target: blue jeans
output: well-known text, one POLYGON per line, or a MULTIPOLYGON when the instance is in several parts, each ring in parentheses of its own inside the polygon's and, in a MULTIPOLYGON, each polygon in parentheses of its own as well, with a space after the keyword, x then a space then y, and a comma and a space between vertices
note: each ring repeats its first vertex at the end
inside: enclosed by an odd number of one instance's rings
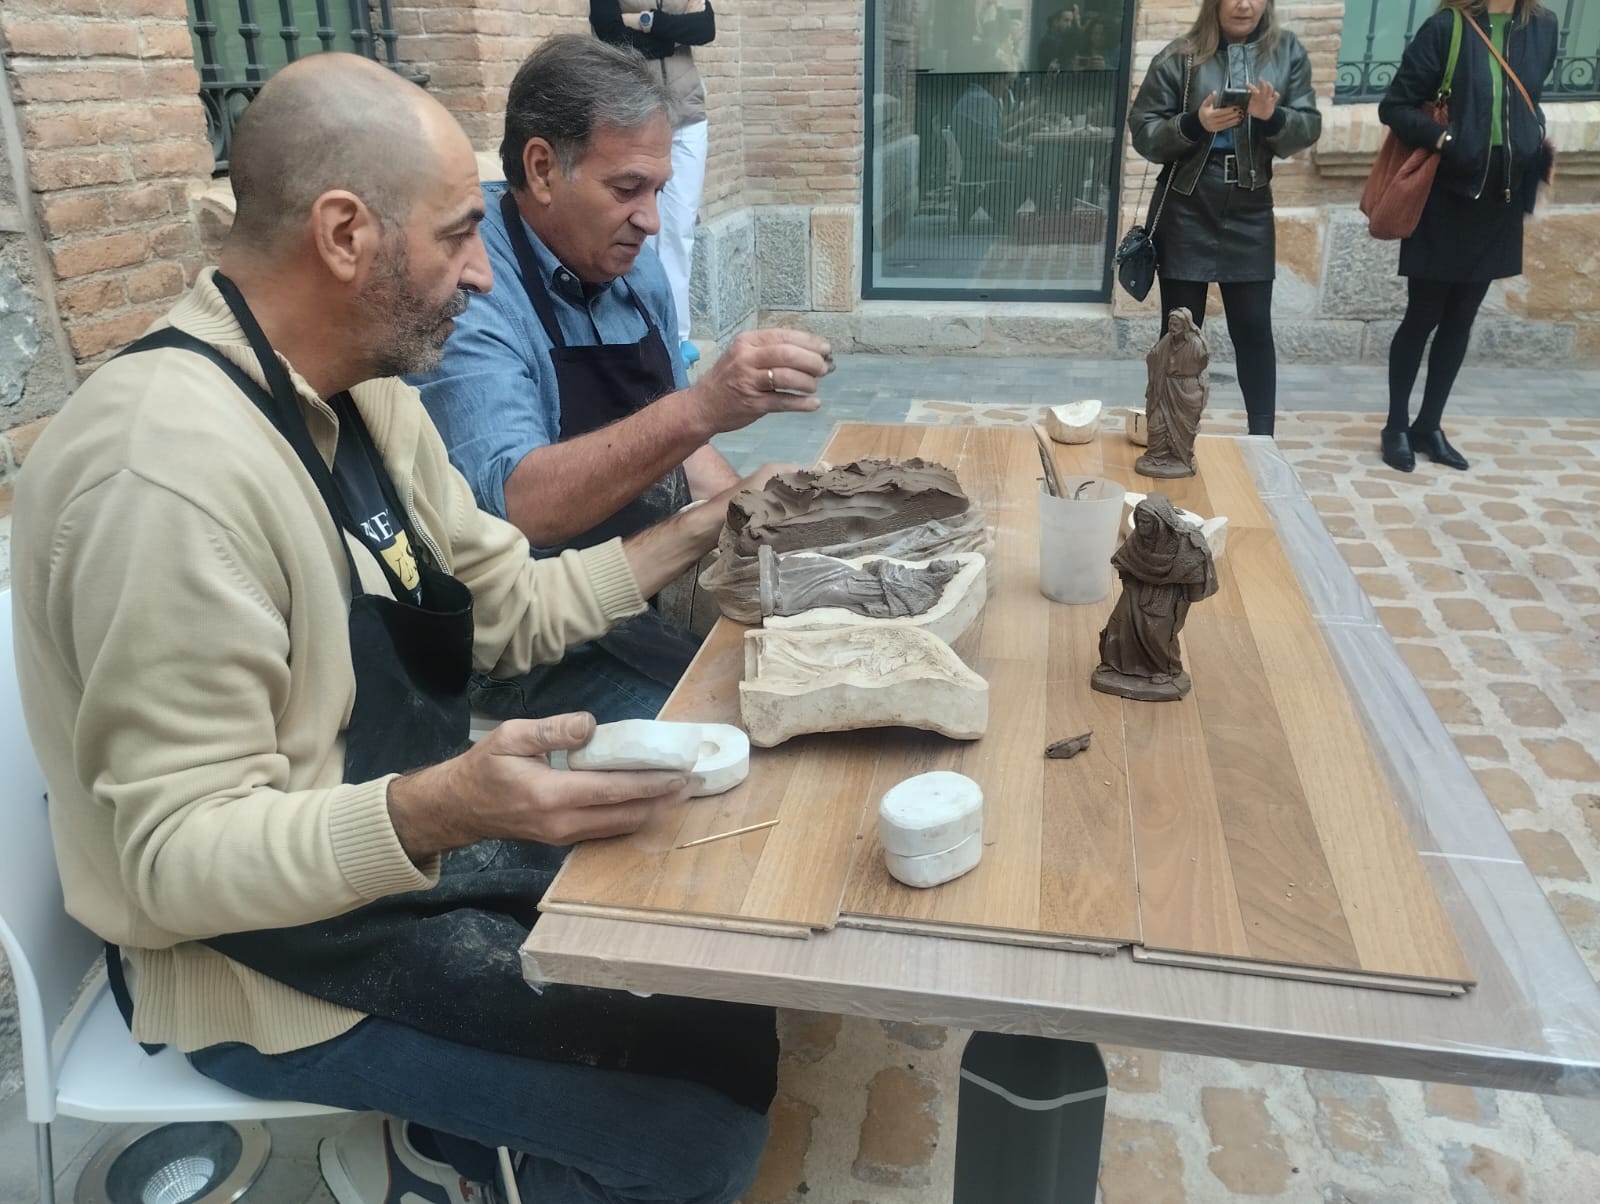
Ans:
POLYGON ((462 1175, 482 1181, 493 1179, 493 1146, 529 1154, 518 1174, 518 1187, 528 1201, 592 1204, 732 1204, 753 1181, 768 1133, 768 1118, 736 1104, 712 1088, 671 1079, 521 1058, 454 1043, 372 1016, 341 1037, 307 1048, 270 1056, 238 1042, 213 1046, 187 1055, 204 1075, 254 1097, 299 1100, 356 1110, 379 1110, 432 1129, 441 1153, 462 1175))

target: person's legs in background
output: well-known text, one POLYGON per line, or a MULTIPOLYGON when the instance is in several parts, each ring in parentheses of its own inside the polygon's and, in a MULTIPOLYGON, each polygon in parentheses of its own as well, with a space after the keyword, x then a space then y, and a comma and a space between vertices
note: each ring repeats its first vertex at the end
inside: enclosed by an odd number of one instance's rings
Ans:
POLYGON ((1158 275, 1158 284, 1160 292, 1161 315, 1158 338, 1168 334, 1167 323, 1171 313, 1178 308, 1187 308, 1197 327, 1203 328, 1209 287, 1209 282, 1177 280, 1158 275))
POLYGON ((1468 469, 1468 462, 1445 438, 1440 426, 1442 414, 1467 352, 1476 316, 1488 292, 1489 283, 1449 284, 1431 349, 1422 402, 1415 421, 1410 424, 1409 437, 1414 450, 1421 450, 1432 460, 1460 470, 1468 469))
POLYGON ((1382 435, 1383 460, 1400 471, 1413 471, 1415 452, 1411 442, 1417 441, 1432 459, 1465 470, 1465 458, 1445 441, 1439 429, 1440 416, 1465 356, 1475 316, 1487 292, 1488 284, 1463 284, 1408 278, 1408 307, 1391 344, 1389 363, 1389 413, 1382 435), (1422 407, 1415 424, 1408 421, 1409 400, 1430 334, 1434 337, 1422 407))
POLYGON ((1248 415, 1248 430, 1250 435, 1274 435, 1277 364, 1272 318, 1273 280, 1221 284, 1220 290, 1235 354, 1235 368, 1248 415))
POLYGON ((664 334, 674 334, 686 365, 699 359, 698 349, 690 341, 691 319, 689 289, 697 217, 703 191, 708 147, 708 122, 698 121, 674 130, 671 149, 672 176, 658 199, 661 231, 650 239, 663 263, 672 292, 678 329, 664 334))
MULTIPOLYGON (((416 1150, 454 1165, 464 1177, 490 1180, 496 1146, 527 1154, 515 1176, 525 1201, 582 1204, 732 1204, 753 1180, 768 1136, 767 1117, 739 1105, 711 1087, 666 1078, 541 1061, 480 1050, 373 1017, 342 1036, 305 1049, 269 1056, 236 1042, 194 1052, 189 1058, 204 1075, 260 1098, 297 1099, 356 1110, 384 1112, 410 1121, 416 1150)), ((332 1145, 346 1166, 379 1170, 353 1176, 376 1184, 362 1195, 385 1199, 384 1151, 339 1150, 340 1137, 332 1145)), ((363 1126, 357 1139, 382 1145, 381 1129, 363 1126)))

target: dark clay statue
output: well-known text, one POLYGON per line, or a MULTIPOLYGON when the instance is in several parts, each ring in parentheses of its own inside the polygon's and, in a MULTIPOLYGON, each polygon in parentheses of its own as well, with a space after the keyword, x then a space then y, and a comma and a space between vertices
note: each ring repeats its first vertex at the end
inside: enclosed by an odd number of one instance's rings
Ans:
POLYGON ((1146 419, 1148 435, 1148 450, 1135 461, 1135 472, 1158 480, 1195 476, 1194 445, 1209 392, 1209 350, 1188 309, 1179 307, 1169 317, 1168 330, 1147 355, 1146 419))

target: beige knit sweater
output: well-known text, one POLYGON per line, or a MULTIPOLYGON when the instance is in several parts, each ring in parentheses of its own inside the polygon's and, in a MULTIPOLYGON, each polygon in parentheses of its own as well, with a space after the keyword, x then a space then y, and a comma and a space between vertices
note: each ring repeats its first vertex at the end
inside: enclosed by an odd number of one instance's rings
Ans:
MULTIPOLYGON (((12 556, 18 671, 30 733, 49 783, 51 818, 68 910, 91 930, 126 949, 134 971, 135 1036, 191 1049, 233 1040, 273 1053, 318 1043, 350 1029, 362 1014, 311 998, 253 972, 197 942, 217 933, 300 925, 436 881, 437 863, 418 868, 402 850, 387 814, 387 779, 343 785, 343 736, 355 695, 348 637, 348 569, 325 505, 290 448, 217 367, 188 351, 164 350, 120 358, 97 370, 50 423, 21 472, 15 504, 12 556)), ((475 596, 475 666, 512 673, 549 660, 645 607, 618 542, 535 561, 517 529, 479 511, 412 388, 391 378, 359 385, 352 393, 420 540, 475 596)), ((215 347, 259 380, 259 365, 207 272, 167 320, 215 347)), ((338 432, 332 412, 291 369, 314 441, 330 463, 338 432)), ((366 592, 388 591, 378 561, 357 541, 348 539, 366 592)))

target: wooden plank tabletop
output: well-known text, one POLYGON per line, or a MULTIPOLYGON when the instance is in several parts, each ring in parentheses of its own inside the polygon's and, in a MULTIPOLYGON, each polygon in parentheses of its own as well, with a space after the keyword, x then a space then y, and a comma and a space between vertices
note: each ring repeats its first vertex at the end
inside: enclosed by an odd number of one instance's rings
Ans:
MULTIPOLYGON (((1138 965, 1125 953, 1103 958, 915 933, 838 929, 805 941, 576 915, 545 915, 523 946, 525 972, 530 979, 736 1000, 894 1019, 1134 1044, 1151 1048, 1544 1092, 1600 1095, 1600 988, 1593 979, 1311 507, 1289 466, 1267 439, 1239 439, 1238 469, 1274 528, 1397 802, 1400 814, 1479 982, 1461 998, 1435 998, 1163 965, 1138 965)), ((1055 815, 1050 839, 1076 847, 1121 839, 1083 815, 1055 815)), ((701 684, 706 700, 736 706, 737 668, 701 684)), ((684 839, 721 826, 721 816, 702 812, 683 822, 684 839)), ((1218 506, 1237 522, 1249 498, 1217 496, 1218 506)), ((1081 758, 1047 765, 1047 775, 1079 765, 1081 758)), ((1211 490, 1228 477, 1226 468, 1206 478, 1211 490)), ((1063 879, 1058 889, 1070 893, 1082 884, 1063 879)), ((1078 678, 1079 666, 1050 670, 1078 678)))

